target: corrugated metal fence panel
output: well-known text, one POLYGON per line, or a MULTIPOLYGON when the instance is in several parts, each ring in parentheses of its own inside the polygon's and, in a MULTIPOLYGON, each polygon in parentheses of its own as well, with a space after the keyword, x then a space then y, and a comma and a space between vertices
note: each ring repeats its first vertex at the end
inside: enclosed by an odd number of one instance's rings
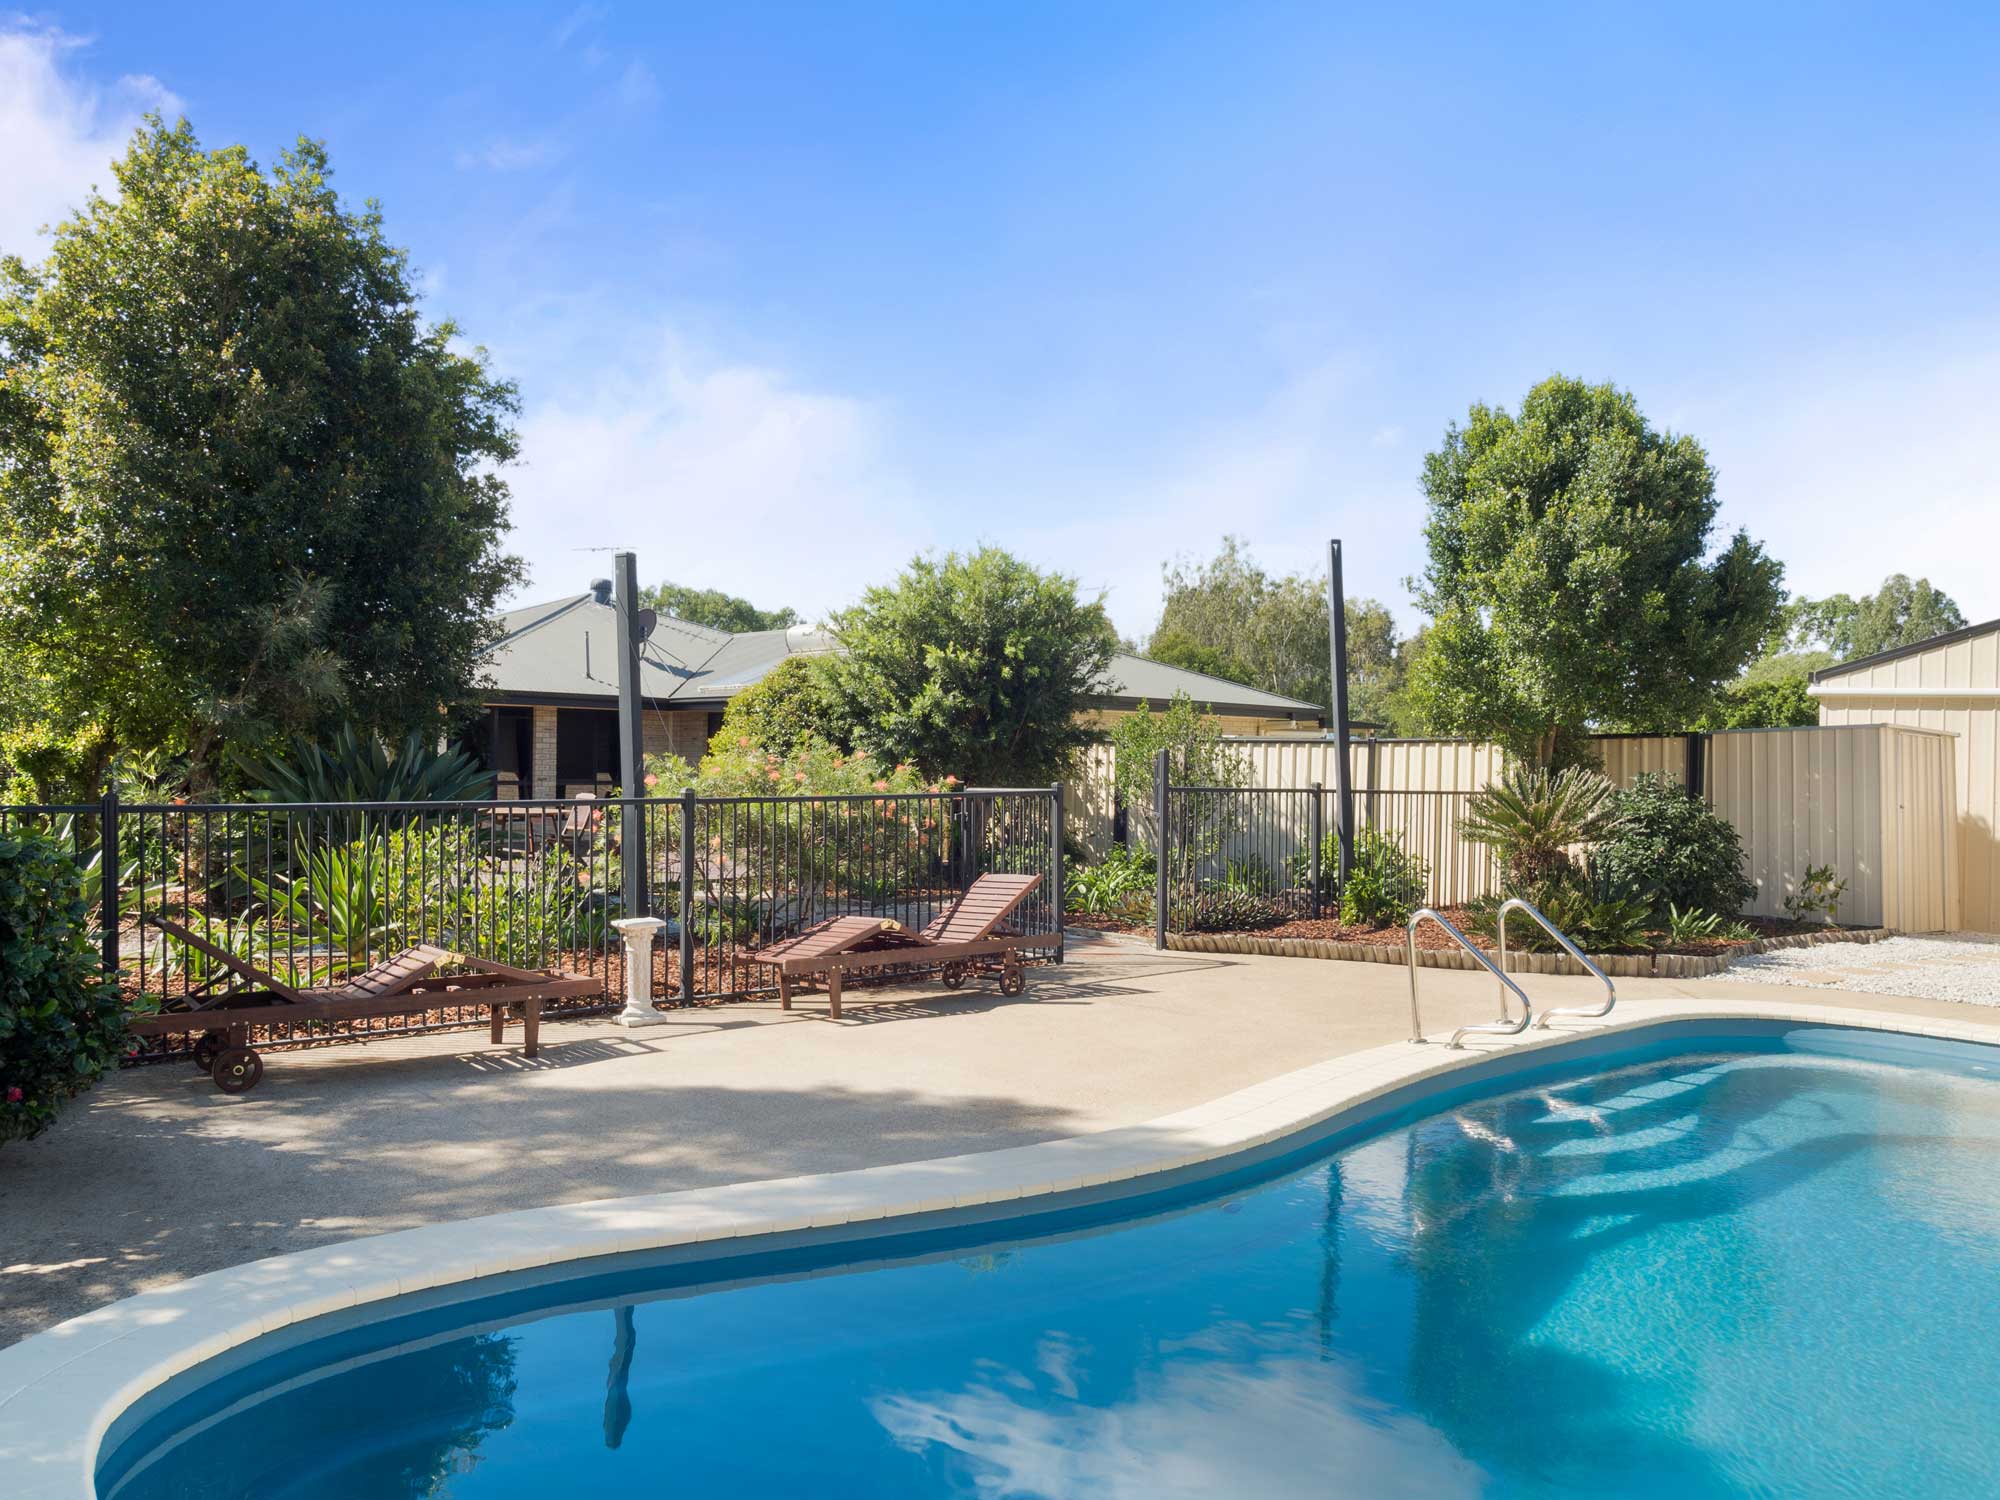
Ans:
POLYGON ((1116 810, 1115 783, 1115 752, 1108 743, 1088 747, 1076 770, 1065 784, 1065 829, 1100 857, 1112 844, 1116 810))
POLYGON ((1661 776, 1678 785, 1686 785, 1687 776, 1688 738, 1682 734, 1656 736, 1605 736, 1595 738, 1594 744, 1601 758, 1604 775, 1621 788, 1629 787, 1641 774, 1649 773, 1661 776))
POLYGON ((1710 804, 1736 827, 1745 847, 1745 873, 1758 887, 1747 913, 1778 917, 1809 865, 1831 865, 1848 884, 1837 915, 1845 923, 1878 924, 1884 914, 1883 765, 1881 734, 1871 728, 1729 731, 1716 734, 1710 742, 1707 782, 1710 804))

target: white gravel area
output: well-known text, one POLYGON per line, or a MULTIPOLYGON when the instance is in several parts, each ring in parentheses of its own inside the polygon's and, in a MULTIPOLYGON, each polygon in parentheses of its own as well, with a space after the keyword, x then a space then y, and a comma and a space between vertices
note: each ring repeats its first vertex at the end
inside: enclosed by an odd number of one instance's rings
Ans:
POLYGON ((2000 1007, 2000 935, 1946 932, 1914 937, 1898 936, 1873 944, 1833 943, 1746 956, 1730 965, 1726 973, 1733 979, 1813 989, 1828 989, 1951 1001, 2000 1007))

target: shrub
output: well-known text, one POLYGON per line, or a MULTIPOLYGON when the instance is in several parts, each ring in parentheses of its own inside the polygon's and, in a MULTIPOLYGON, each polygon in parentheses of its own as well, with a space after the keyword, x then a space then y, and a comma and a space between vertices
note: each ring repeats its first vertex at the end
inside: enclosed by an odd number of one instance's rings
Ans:
POLYGON ((1838 903, 1846 888, 1847 880, 1838 877, 1832 865, 1813 866, 1809 864, 1792 895, 1785 898, 1784 907, 1794 920, 1804 922, 1821 913, 1824 922, 1830 925, 1835 921, 1838 903))
MULTIPOLYGON (((1360 925, 1399 925, 1407 922, 1413 911, 1422 904, 1428 891, 1430 871, 1424 860, 1404 850, 1393 837, 1375 829, 1364 829, 1355 837, 1349 878, 1340 892, 1340 915, 1343 922, 1360 925)), ((1333 869, 1338 870, 1338 852, 1335 844, 1333 869)))
POLYGON ((1614 832, 1617 823, 1616 788, 1598 772, 1575 768, 1555 773, 1514 764, 1499 782, 1473 795, 1460 829, 1464 838, 1493 848, 1501 861, 1508 891, 1530 891, 1574 874, 1570 848, 1595 844, 1614 832))
MULTIPOLYGON (((1577 871, 1573 866, 1568 874, 1557 876, 1521 894, 1586 953, 1649 950, 1652 903, 1647 893, 1609 879, 1597 870, 1577 871)), ((1510 949, 1543 952, 1558 951, 1560 945, 1529 917, 1517 912, 1510 914, 1506 938, 1510 949)), ((1497 911, 1503 897, 1483 897, 1466 905, 1473 928, 1490 937, 1497 936, 1497 911)))
POLYGON ((709 751, 724 754, 744 740, 784 756, 812 743, 831 745, 844 752, 851 747, 853 727, 831 681, 829 656, 816 654, 787 655, 761 679, 730 700, 709 751))
POLYGON ((1648 772, 1616 797, 1616 826, 1594 854, 1598 869, 1610 880, 1652 891, 1656 911, 1674 907, 1733 916, 1754 894, 1755 886, 1744 877, 1742 844, 1735 827, 1675 783, 1648 772))
POLYGON ((0 1142, 34 1137, 49 1125, 65 1102, 89 1088, 119 1058, 126 1033, 118 987, 101 974, 101 957, 88 932, 89 911, 76 865, 54 841, 37 834, 0 836, 0 1142))
POLYGON ((1170 929, 1185 932, 1231 932, 1270 927, 1286 920, 1286 914, 1278 904, 1266 896, 1244 888, 1224 885, 1205 888, 1173 898, 1168 907, 1170 929))
POLYGON ((1132 896, 1150 894, 1156 881, 1156 862, 1150 853, 1134 850, 1128 845, 1114 844, 1096 865, 1071 866, 1068 871, 1067 906, 1069 910, 1092 915, 1105 915, 1120 910, 1132 896))

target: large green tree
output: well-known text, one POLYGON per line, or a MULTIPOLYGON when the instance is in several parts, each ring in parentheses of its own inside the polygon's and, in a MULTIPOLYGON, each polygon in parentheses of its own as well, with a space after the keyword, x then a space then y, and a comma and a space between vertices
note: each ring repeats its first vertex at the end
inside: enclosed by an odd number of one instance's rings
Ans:
POLYGON ((1445 732, 1492 736, 1539 766, 1563 760, 1593 725, 1670 730, 1688 727, 1757 652, 1778 615, 1782 567, 1741 531, 1710 555, 1717 509, 1714 473, 1695 439, 1655 431, 1626 391, 1558 376, 1534 386, 1515 413, 1479 405, 1425 462, 1427 569, 1412 585, 1433 622, 1412 679, 1412 695, 1428 723, 1445 732))
POLYGON ((1889 576, 1875 593, 1858 598, 1840 592, 1819 599, 1800 597, 1786 605, 1781 626, 1780 649, 1827 651, 1835 659, 1862 657, 1916 643, 1962 627, 1968 623, 1956 602, 1925 579, 1896 574, 1889 576))
POLYGON ((377 207, 350 208, 333 191, 325 149, 305 140, 266 172, 239 147, 205 151, 188 125, 149 120, 114 167, 116 194, 95 193, 61 225, 41 265, 8 257, 0 274, 0 647, 26 685, 11 696, 28 710, 8 731, 45 790, 89 791, 114 751, 174 748, 191 754, 195 790, 211 786, 227 755, 344 718, 386 733, 435 728, 470 696, 497 602, 519 577, 519 562, 502 551, 509 491, 495 470, 515 456, 515 390, 489 373, 483 353, 461 351, 455 325, 421 316, 404 253, 387 242, 377 207))
MULTIPOLYGON (((1144 653, 1152 658, 1330 708, 1331 653, 1325 572, 1273 576, 1256 563, 1239 537, 1225 536, 1215 557, 1202 562, 1175 561, 1163 569, 1164 594, 1161 620, 1144 653)), ((1346 601, 1350 716, 1356 719, 1393 723, 1405 670, 1405 657, 1390 611, 1376 600, 1361 598, 1346 601)))
POLYGON ((1042 572, 997 547, 985 546, 967 555, 916 558, 893 585, 871 587, 858 604, 834 617, 830 624, 844 650, 826 669, 859 745, 929 775, 985 785, 1047 785, 1070 771, 1077 752, 1099 736, 1079 719, 1097 693, 1118 641, 1100 602, 1080 599, 1074 578, 1042 572))
POLYGON ((772 610, 761 609, 747 599, 713 589, 703 589, 667 582, 657 586, 640 590, 641 603, 673 618, 731 633, 743 633, 787 628, 799 623, 799 615, 789 607, 772 610))

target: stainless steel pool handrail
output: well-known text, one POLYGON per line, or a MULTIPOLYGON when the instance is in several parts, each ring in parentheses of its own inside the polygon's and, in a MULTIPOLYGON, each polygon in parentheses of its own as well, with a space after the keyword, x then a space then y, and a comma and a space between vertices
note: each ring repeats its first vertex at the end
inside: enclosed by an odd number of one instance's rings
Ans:
POLYGON ((1450 1048, 1461 1048, 1463 1036, 1474 1033, 1512 1035, 1527 1029, 1531 1014, 1531 1004, 1525 992, 1448 920, 1432 908, 1421 908, 1410 917, 1406 933, 1406 960, 1409 973, 1413 1044, 1426 1042, 1420 1020, 1418 993, 1418 967, 1415 934, 1419 925, 1427 919, 1440 926, 1483 967, 1493 974, 1502 986, 1502 1017, 1494 1023, 1460 1026, 1447 1044, 1450 1048), (1510 1021, 1506 1014, 1505 994, 1510 989, 1521 1003, 1522 1014, 1518 1023, 1510 1021))
POLYGON ((1504 901, 1498 909, 1496 921, 1499 964, 1503 971, 1507 964, 1506 930, 1508 914, 1515 910, 1524 912, 1560 944, 1562 948, 1605 986, 1606 994, 1602 1005, 1597 1007, 1559 1007, 1545 1010, 1535 1024, 1538 1029, 1546 1029, 1555 1016, 1565 1016, 1593 1019, 1609 1015, 1615 1004, 1616 998, 1614 982, 1535 906, 1524 898, 1514 897, 1504 901))

